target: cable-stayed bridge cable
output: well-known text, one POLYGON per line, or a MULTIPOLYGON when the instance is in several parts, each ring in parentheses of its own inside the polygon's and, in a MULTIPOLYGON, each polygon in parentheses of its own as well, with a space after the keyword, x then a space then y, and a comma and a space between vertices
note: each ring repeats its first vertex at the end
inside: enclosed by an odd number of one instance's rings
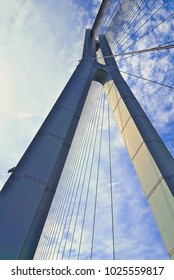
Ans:
POLYGON ((130 73, 120 70, 120 72, 134 77, 139 78, 146 81, 154 83, 158 85, 172 89, 174 89, 174 87, 166 84, 155 81, 152 80, 141 76, 130 73))

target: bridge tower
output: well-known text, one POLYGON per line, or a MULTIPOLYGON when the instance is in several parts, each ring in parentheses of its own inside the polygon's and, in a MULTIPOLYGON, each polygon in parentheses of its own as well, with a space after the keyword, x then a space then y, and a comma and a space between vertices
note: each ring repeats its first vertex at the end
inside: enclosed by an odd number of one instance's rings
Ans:
POLYGON ((43 227, 45 222, 68 154, 89 89, 92 81, 98 81, 103 85, 108 97, 109 102, 131 159, 141 183, 164 242, 168 253, 174 259, 174 161, 172 157, 128 86, 122 77, 117 66, 108 43, 104 35, 100 35, 97 42, 93 37, 90 29, 87 29, 85 37, 84 46, 82 58, 73 74, 36 135, 21 159, 4 186, 0 194, 0 259, 32 259, 35 253, 43 227), (100 48, 104 58, 105 64, 97 63, 96 52, 100 48), (113 82, 113 88, 108 91, 111 82, 113 82))

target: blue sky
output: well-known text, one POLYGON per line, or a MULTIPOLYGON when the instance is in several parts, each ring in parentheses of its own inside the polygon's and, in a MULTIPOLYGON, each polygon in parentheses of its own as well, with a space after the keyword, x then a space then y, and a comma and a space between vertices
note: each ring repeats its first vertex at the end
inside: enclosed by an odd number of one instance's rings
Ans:
MULTIPOLYGON (((91 28, 101 1, 95 0, 91 1, 69 0, 62 1, 50 0, 0 0, 0 7, 0 92, 0 128, 1 132, 0 151, 0 183, 2 187, 7 178, 7 170, 16 165, 35 134, 74 70, 81 56, 85 28, 91 28)), ((117 202, 116 207, 116 259, 166 259, 167 255, 138 181, 118 132, 112 119, 113 130, 112 135, 113 146, 114 174, 115 183, 114 196, 117 202)), ((145 110, 172 153, 174 155, 173 141, 174 102, 173 91, 124 75, 145 110)), ((122 70, 173 85, 172 64, 174 52, 170 50, 163 54, 145 54, 119 63, 122 70)), ((136 48, 141 49, 170 41, 169 30, 173 30, 173 20, 158 27, 148 38, 138 42, 136 48), (160 42, 156 41, 160 34, 160 42)), ((109 237, 103 241, 103 236, 107 236, 105 231, 103 235, 98 233, 99 239, 96 253, 101 258, 108 258, 109 254, 103 255, 102 248, 108 249, 109 237)), ((154 19, 153 24, 172 11, 174 2, 168 1, 172 4, 164 6, 159 16, 154 19)), ((103 204, 99 209, 99 213, 107 201, 107 193, 104 187, 102 198, 103 204)), ((103 175, 107 172, 102 168, 102 185, 106 186, 103 175)), ((87 230, 85 239, 89 240, 89 234, 87 230)), ((100 226, 96 231, 101 232, 100 226)), ((148 30, 149 25, 143 27, 148 30)), ((108 215, 102 215, 107 219, 108 215)))

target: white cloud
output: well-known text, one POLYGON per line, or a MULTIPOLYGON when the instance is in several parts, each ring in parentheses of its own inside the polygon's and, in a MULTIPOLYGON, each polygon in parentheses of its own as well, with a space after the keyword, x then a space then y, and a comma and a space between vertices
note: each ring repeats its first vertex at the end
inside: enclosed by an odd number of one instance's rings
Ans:
POLYGON ((17 112, 16 115, 18 119, 20 119, 24 120, 32 117, 32 113, 26 112, 17 112))

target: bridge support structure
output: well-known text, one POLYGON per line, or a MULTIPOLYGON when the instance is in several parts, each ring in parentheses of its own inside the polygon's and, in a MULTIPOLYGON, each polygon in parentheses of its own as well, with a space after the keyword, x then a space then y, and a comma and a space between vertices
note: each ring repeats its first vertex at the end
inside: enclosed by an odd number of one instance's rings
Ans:
POLYGON ((174 162, 172 157, 128 86, 122 77, 117 66, 105 36, 99 36, 98 42, 94 43, 89 28, 86 32, 82 59, 44 122, 26 151, 4 186, 0 194, 0 259, 33 259, 55 192, 67 157, 90 86, 93 80, 100 82, 104 88, 129 154, 151 208, 170 258, 174 258, 174 162), (104 58, 105 64, 101 64, 97 62, 96 53, 96 46, 100 48, 104 58))

